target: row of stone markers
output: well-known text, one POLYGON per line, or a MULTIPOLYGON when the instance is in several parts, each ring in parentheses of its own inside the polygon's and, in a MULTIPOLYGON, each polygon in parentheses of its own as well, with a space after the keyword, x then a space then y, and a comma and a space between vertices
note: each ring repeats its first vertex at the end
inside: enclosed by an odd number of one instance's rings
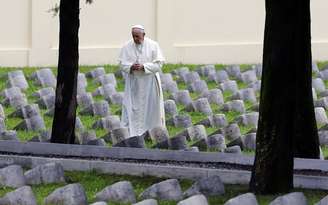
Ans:
MULTIPOLYGON (((225 187, 219 176, 211 176, 197 179, 187 190, 183 192, 177 179, 168 179, 154 184, 145 189, 139 196, 136 196, 132 183, 128 181, 121 181, 108 185, 93 196, 95 202, 91 205, 107 205, 107 203, 119 203, 139 205, 156 205, 162 201, 176 201, 177 205, 208 205, 207 197, 219 197, 225 195, 225 187)), ((64 186, 58 188, 45 197, 42 204, 47 205, 59 204, 64 205, 88 205, 87 195, 83 186, 78 182, 72 184, 66 184, 64 170, 61 164, 57 163, 48 163, 33 168, 24 172, 21 166, 17 165, 11 165, 0 169, 0 185, 3 187, 17 188, 15 190, 7 193, 0 199, 0 205, 37 205, 36 198, 30 186, 55 183, 58 184, 65 184, 64 186)), ((275 198, 269 205, 279 204, 280 205, 308 205, 307 200, 303 193, 299 192, 295 192, 275 198)), ((251 193, 246 193, 227 200, 224 205, 257 205, 258 203, 255 195, 251 193)), ((328 196, 317 203, 320 204, 328 204, 328 196)))
MULTIPOLYGON (((179 68, 170 73, 161 73, 163 90, 168 93, 168 97, 165 101, 165 107, 167 126, 180 127, 186 129, 174 136, 168 136, 167 131, 162 131, 161 137, 153 137, 152 143, 154 147, 184 150, 189 150, 191 144, 192 150, 219 150, 223 151, 223 147, 239 146, 240 148, 234 147, 233 151, 238 152, 244 148, 253 150, 255 146, 255 135, 258 118, 258 102, 257 97, 260 89, 261 65, 253 65, 249 70, 242 72, 238 65, 228 66, 218 71, 213 65, 199 66, 193 71, 186 67, 179 68), (195 140, 185 135, 186 131, 201 125, 207 128, 216 128, 216 132, 203 135, 202 139, 195 140), (204 119, 193 124, 190 114, 195 112, 204 114, 204 119), (230 112, 240 113, 233 121, 228 122, 225 115, 230 112), (245 126, 251 129, 245 134, 241 134, 239 126, 245 126), (185 84, 188 90, 178 90, 178 84, 185 84), (214 83, 216 88, 208 89, 207 83, 214 83), (239 81, 243 83, 245 88, 239 90, 238 85, 239 81), (192 100, 190 92, 198 95, 196 99, 192 100), (213 148, 211 142, 220 142, 218 146, 213 148), (179 111, 177 105, 183 105, 183 112, 179 111), (215 105, 220 109, 211 109, 215 105), (223 97, 227 92, 229 97, 223 97), (227 144, 222 138, 226 140, 227 144)), ((127 146, 144 147, 147 133, 142 136, 130 136, 125 128, 121 127, 119 115, 111 113, 110 104, 121 105, 123 93, 116 90, 119 81, 115 78, 122 79, 122 73, 106 73, 104 67, 98 67, 85 74, 79 72, 78 81, 78 94, 77 99, 80 109, 76 121, 76 127, 78 131, 77 143, 81 144, 104 145, 109 142, 116 146, 127 146), (102 118, 94 121, 91 129, 103 129, 107 131, 106 136, 97 136, 93 130, 86 130, 79 117, 83 115, 98 116, 102 118), (100 86, 91 92, 86 91, 88 84, 87 78, 93 83, 100 86), (94 98, 99 96, 103 99, 95 101, 94 98)), ((29 105, 25 92, 29 85, 22 71, 8 72, 8 88, 1 91, 3 107, 15 107, 15 111, 6 117, 23 118, 21 122, 12 130, 6 130, 4 109, 0 104, 0 139, 16 139, 15 130, 40 131, 39 135, 31 140, 47 142, 50 136, 50 132, 45 130, 45 124, 39 109, 47 110, 45 115, 52 116, 54 112, 56 79, 50 68, 44 68, 34 72, 27 79, 40 88, 31 95, 37 100, 29 105)), ((315 107, 316 118, 319 125, 327 125, 328 121, 326 110, 328 106, 328 97, 322 97, 315 100, 315 107)), ((321 78, 313 81, 313 89, 316 99, 316 92, 322 84, 328 69, 314 72, 321 78)), ((323 126, 319 133, 322 146, 327 144, 327 126, 323 126)), ((324 96, 325 90, 318 95, 324 96)), ((160 130, 163 128, 155 128, 160 130)))

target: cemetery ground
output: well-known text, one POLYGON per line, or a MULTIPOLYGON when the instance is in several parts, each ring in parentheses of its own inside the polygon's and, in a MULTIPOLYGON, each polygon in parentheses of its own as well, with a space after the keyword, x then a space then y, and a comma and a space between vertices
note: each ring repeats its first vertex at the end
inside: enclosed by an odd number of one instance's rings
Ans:
MULTIPOLYGON (((240 73, 236 75, 232 74, 234 69, 230 70, 229 76, 224 76, 224 73, 217 73, 212 78, 205 70, 199 70, 199 65, 166 64, 163 68, 163 73, 173 73, 172 80, 176 82, 176 87, 170 87, 169 84, 163 85, 164 93, 164 100, 174 99, 178 101, 177 96, 172 96, 171 90, 178 89, 175 91, 189 90, 190 100, 194 102, 202 96, 202 89, 206 89, 211 90, 219 88, 223 98, 221 103, 219 99, 207 97, 211 108, 207 109, 198 108, 195 102, 190 110, 183 102, 183 98, 181 103, 176 103, 176 111, 178 115, 189 115, 192 123, 187 126, 177 126, 176 121, 172 120, 173 115, 166 113, 167 127, 170 138, 182 132, 188 127, 192 125, 198 124, 209 116, 215 114, 224 114, 226 123, 226 126, 232 124, 238 124, 241 135, 246 135, 254 132, 255 124, 245 122, 239 116, 256 111, 256 103, 258 103, 259 94, 256 83, 260 78, 260 74, 255 72, 257 67, 250 65, 239 65, 240 73), (255 92, 255 101, 250 98, 243 99, 243 94, 238 93, 238 89, 241 90, 252 87, 255 92), (237 90, 234 90, 234 86, 224 85, 224 81, 220 77, 236 82, 237 90), (229 104, 230 101, 238 102, 237 105, 229 104), (256 75, 253 77, 251 72, 247 73, 247 71, 254 71, 256 75), (193 81, 201 82, 205 82, 206 86, 200 83, 193 83, 193 81), (188 68, 189 73, 181 74, 187 70, 182 68, 188 68), (241 102, 244 111, 238 110, 240 107, 241 102)), ((165 179, 161 179, 153 177, 141 177, 110 175, 95 172, 65 172, 66 184, 71 183, 81 183, 86 192, 89 203, 95 202, 95 194, 107 186, 120 181, 126 180, 131 182, 138 197, 146 188, 165 179)), ((13 83, 9 80, 8 73, 14 71, 21 70, 25 76, 27 84, 22 93, 26 98, 27 104, 31 104, 35 103, 39 105, 40 114, 44 123, 43 130, 51 130, 52 122, 52 116, 48 114, 54 102, 48 99, 43 99, 35 94, 43 88, 48 87, 52 87, 51 80, 47 79, 44 83, 35 73, 41 68, 4 68, 3 66, 0 70, 0 92, 4 91, 8 88, 8 84, 13 83)), ((30 129, 26 126, 22 125, 23 120, 21 116, 13 115, 18 110, 17 102, 11 100, 2 93, 0 100, 3 105, 4 123, 3 121, 4 130, 15 130, 20 141, 28 141, 40 134, 39 129, 30 129)), ((104 115, 86 115, 82 112, 86 109, 80 103, 77 110, 77 114, 85 130, 93 132, 98 139, 108 134, 108 129, 98 128, 94 127, 95 122, 101 120, 104 115)), ((229 199, 247 192, 247 187, 243 185, 225 185, 225 194, 221 196, 208 197, 209 204, 223 204, 229 199)), ((328 69, 328 62, 317 63, 318 71, 313 73, 313 80, 321 81, 313 86, 317 94, 323 93, 325 89, 319 84, 324 82, 324 87, 328 87, 328 78, 325 77, 325 70, 328 69)), ((42 204, 44 198, 56 189, 65 185, 64 183, 57 183, 48 185, 33 185, 32 189, 37 199, 38 204, 42 204)), ((115 99, 108 99, 104 94, 96 95, 92 95, 93 102, 102 102, 104 99, 109 101, 109 108, 111 115, 121 116, 121 106, 119 102, 113 103, 115 99)), ((328 194, 324 191, 314 190, 304 190, 294 189, 304 193, 308 200, 309 204, 315 204, 328 194)), ((87 93, 96 93, 99 88, 107 79, 97 80, 87 77, 83 87, 87 93)), ((79 72, 85 74, 89 73, 99 67, 103 67, 106 74, 117 74, 118 66, 106 65, 104 66, 80 66, 79 72)), ((122 93, 124 90, 124 81, 122 76, 116 75, 116 91, 122 93)), ((268 204, 278 196, 256 196, 259 204, 268 204)), ((191 180, 180 180, 180 184, 183 191, 187 190, 193 183, 191 180)), ((218 126, 205 126, 206 135, 210 135, 218 130, 218 126)), ((321 117, 317 127, 324 127, 328 121, 325 117, 321 117)), ((15 189, 3 187, 0 190, 0 195, 3 196, 7 193, 15 189)), ((215 72, 224 71, 226 67, 225 65, 214 65, 215 72)), ((254 150, 247 147, 241 153, 254 156, 254 150)), ((323 142, 321 147, 325 158, 328 158, 328 150, 323 142)), ((176 201, 158 201, 160 205, 176 204, 176 201)), ((321 102, 319 96, 316 103, 321 105, 316 108, 328 106, 325 102, 321 102)), ((153 148, 154 142, 146 141, 146 148, 153 148)), ((193 146, 193 141, 187 141, 188 148, 193 146)), ((226 145, 236 138, 226 139, 226 145)), ((209 149, 208 147, 207 151, 217 152, 219 149, 209 149)), ((52 73, 56 76, 56 69, 51 68, 52 73)), ((107 141, 105 145, 111 147, 112 143, 107 141)))

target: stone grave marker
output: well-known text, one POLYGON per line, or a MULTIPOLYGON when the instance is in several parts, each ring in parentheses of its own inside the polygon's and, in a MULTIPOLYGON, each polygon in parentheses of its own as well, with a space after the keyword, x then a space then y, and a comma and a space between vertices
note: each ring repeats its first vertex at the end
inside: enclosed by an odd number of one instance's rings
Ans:
POLYGON ((124 94, 124 92, 117 92, 109 96, 110 97, 106 99, 108 100, 110 104, 121 105, 123 104, 124 94))
POLYGON ((216 127, 219 128, 224 127, 228 125, 228 122, 226 118, 225 114, 215 114, 211 116, 212 120, 212 127, 216 127))
POLYGON ((32 94, 32 96, 33 96, 39 99, 41 98, 41 96, 51 95, 55 95, 55 91, 53 87, 44 87, 46 88, 42 88, 32 94))
POLYGON ((6 140, 19 141, 17 134, 18 133, 14 130, 7 130, 0 132, 0 140, 6 140))
POLYGON ((38 70, 33 73, 32 73, 31 77, 35 82, 38 85, 44 87, 56 87, 56 78, 52 72, 50 68, 45 68, 38 70))
POLYGON ((171 73, 160 73, 160 77, 162 86, 172 82, 174 81, 171 73))
POLYGON ((22 76, 23 75, 24 77, 24 74, 22 70, 15 70, 17 71, 12 71, 7 73, 8 78, 14 78, 18 76, 22 76))
POLYGON ((212 90, 205 91, 199 96, 207 98, 209 103, 218 105, 222 105, 224 102, 224 98, 221 90, 219 89, 210 89, 212 90))
POLYGON ((79 106, 81 106, 82 109, 87 107, 93 104, 94 102, 93 98, 91 93, 87 92, 85 93, 84 93, 77 95, 77 102, 79 106))
POLYGON ((113 147, 126 147, 141 148, 145 148, 145 144, 144 137, 142 136, 133 136, 122 140, 119 142, 115 144, 113 144, 113 147))
POLYGON ((259 80, 253 83, 250 83, 248 86, 248 88, 252 88, 255 92, 260 92, 261 88, 261 80, 259 80))
POLYGON ((29 87, 28 84, 28 83, 22 71, 20 70, 16 70, 18 71, 13 71, 8 73, 8 76, 7 87, 17 87, 23 90, 25 90, 29 87))
POLYGON ((36 102, 41 108, 49 110, 50 109, 54 107, 55 105, 55 95, 49 94, 50 95, 41 96, 39 100, 36 101, 36 102))
POLYGON ((16 96, 9 98, 5 98, 2 103, 3 105, 8 107, 9 106, 13 106, 11 107, 17 108, 28 104, 27 97, 26 99, 25 95, 21 95, 23 96, 16 96))
POLYGON ((182 127, 187 128, 193 125, 192 124, 192 123, 190 115, 186 114, 179 114, 181 115, 177 115, 173 116, 173 123, 175 127, 182 127))
POLYGON ((102 96, 106 99, 110 97, 113 94, 117 92, 114 85, 112 84, 107 84, 102 86, 101 86, 96 89, 92 94, 94 97, 98 96, 102 96))
POLYGON ((26 183, 26 179, 25 181, 23 170, 21 166, 19 165, 10 165, 1 169, 0 170, 0 185, 3 187, 7 187, 16 188, 24 186, 26 183))
POLYGON ((241 138, 243 139, 245 148, 251 150, 255 150, 256 146, 256 133, 251 133, 247 134, 241 138))
POLYGON ((44 130, 46 128, 42 117, 39 115, 35 115, 29 118, 25 119, 14 128, 14 130, 22 130, 33 131, 37 131, 44 130))
POLYGON ((80 111, 80 114, 83 115, 87 115, 98 116, 105 117, 110 114, 110 108, 108 102, 104 100, 103 100, 96 102, 91 105, 88 107, 80 111))
POLYGON ((322 79, 323 80, 328 80, 328 69, 324 69, 326 70, 323 70, 318 73, 318 77, 322 79))
POLYGON ((114 74, 113 73, 110 73, 106 74, 96 77, 94 81, 96 83, 100 83, 102 85, 111 84, 115 86, 115 87, 117 86, 117 82, 114 74))
POLYGON ((92 126, 93 129, 102 128, 100 129, 105 129, 109 131, 116 129, 121 127, 120 117, 116 115, 110 115, 105 117, 104 117, 95 122, 92 126))
POLYGON ((203 194, 207 196, 219 196, 225 194, 225 188, 223 183, 220 177, 213 175, 215 176, 202 177, 196 180, 196 181, 189 189, 184 192, 184 196, 187 197, 198 194, 203 194))
POLYGON ((75 140, 76 140, 76 144, 87 145, 89 141, 96 140, 97 138, 96 134, 94 130, 89 130, 87 131, 83 131, 77 134, 77 136, 75 140))
POLYGON ((242 136, 241 135, 240 129, 238 125, 239 124, 233 123, 223 128, 223 130, 224 136, 229 140, 231 141, 236 139, 242 136))
POLYGON ((18 87, 10 87, 12 88, 8 88, 4 89, 1 93, 1 97, 2 95, 5 99, 9 99, 12 98, 16 96, 21 97, 25 97, 25 94, 21 92, 20 88, 18 87))
POLYGON ((183 194, 178 180, 176 179, 168 179, 155 184, 154 184, 147 188, 140 194, 139 198, 144 199, 148 199, 153 198, 151 199, 166 200, 178 201, 183 198, 183 194))
POLYGON ((76 184, 69 184, 63 187, 60 187, 56 189, 45 198, 42 204, 47 205, 61 204, 66 205, 66 204, 73 205, 86 205, 88 204, 87 199, 87 197, 84 189, 82 185, 78 183, 74 183, 76 184))
POLYGON ((317 107, 322 107, 326 109, 327 111, 328 107, 328 97, 324 97, 319 99, 315 101, 314 102, 314 106, 317 107))
POLYGON ((174 81, 167 83, 162 85, 162 90, 170 93, 174 93, 179 91, 177 83, 174 81))
POLYGON ((324 108, 320 107, 316 107, 315 110, 315 115, 316 121, 318 125, 323 125, 328 124, 328 119, 324 108))
POLYGON ((259 114, 258 112, 253 112, 251 113, 243 114, 237 117, 236 121, 237 123, 242 125, 247 126, 257 127, 258 122, 259 114))
POLYGON ((171 96, 174 101, 178 104, 183 104, 181 105, 187 106, 192 103, 192 99, 191 98, 188 90, 180 90, 177 92, 172 94, 172 96, 171 96))
POLYGON ((238 90, 238 86, 236 81, 232 80, 228 80, 230 81, 226 81, 222 83, 220 83, 219 88, 224 92, 228 92, 226 91, 233 93, 231 94, 236 94, 238 90))
POLYGON ((112 130, 110 134, 112 143, 113 143, 113 145, 118 143, 130 137, 129 134, 128 128, 124 127, 120 127, 122 128, 119 128, 112 130))
POLYGON ((237 78, 237 79, 241 79, 241 75, 240 66, 238 65, 228 65, 230 66, 226 66, 225 69, 230 77, 237 78))
POLYGON ((207 139, 207 135, 205 127, 202 125, 194 125, 196 126, 192 126, 188 128, 187 129, 188 136, 187 134, 186 138, 187 136, 187 140, 196 141, 203 139, 207 139))
POLYGON ((227 148, 225 141, 224 135, 220 134, 216 134, 214 135, 213 135, 207 138, 208 146, 209 150, 217 151, 222 152, 227 148))
POLYGON ((237 92, 235 95, 231 96, 231 100, 241 100, 246 101, 251 103, 255 103, 257 102, 256 95, 255 91, 251 88, 244 88, 246 89, 242 89, 238 91, 237 92))
POLYGON ((98 76, 105 75, 106 73, 104 67, 98 67, 86 73, 86 77, 89 78, 97 78, 98 76))
POLYGON ((149 137, 150 139, 150 140, 156 144, 160 143, 165 142, 167 143, 169 139, 169 134, 166 128, 164 127, 155 127, 147 131, 146 137, 144 137, 147 141, 149 137))
POLYGON ((196 81, 201 80, 199 74, 197 72, 193 71, 192 71, 188 73, 187 72, 184 76, 184 80, 183 78, 184 83, 189 84, 190 84, 196 81))
POLYGON ((192 81, 191 84, 188 85, 188 90, 191 92, 201 93, 207 90, 208 90, 208 88, 207 83, 203 80, 195 80, 197 81, 192 81))
POLYGON ((107 186, 95 195, 95 199, 98 201, 103 201, 110 202, 110 204, 112 204, 111 202, 117 202, 114 204, 131 204, 136 202, 136 198, 134 190, 132 185, 131 182, 127 181, 120 181, 108 186, 107 186))
POLYGON ((169 139, 170 143, 169 142, 170 146, 169 148, 173 150, 184 150, 188 148, 187 143, 186 136, 182 135, 178 135, 169 139))
POLYGON ((246 71, 242 73, 241 74, 242 81, 247 84, 252 83, 257 81, 257 79, 256 72, 253 70, 249 70, 247 71, 246 71))
POLYGON ((229 77, 228 73, 224 70, 219 70, 218 72, 217 70, 214 80, 216 83, 222 83, 226 81, 229 81, 230 80, 229 77))
POLYGON ((190 72, 188 67, 182 67, 180 68, 179 68, 175 70, 172 71, 172 74, 176 74, 177 75, 181 78, 184 77, 182 76, 190 72))
POLYGON ((29 118, 35 115, 40 115, 40 110, 38 104, 30 104, 18 108, 12 113, 7 117, 17 117, 22 118, 24 119, 29 118))
POLYGON ((222 110, 226 112, 234 111, 237 112, 241 113, 245 113, 246 109, 245 110, 244 102, 241 100, 231 100, 233 101, 226 102, 223 106, 222 110))
POLYGON ((215 73, 216 72, 215 65, 211 64, 207 64, 209 65, 205 65, 201 66, 195 70, 199 73, 199 75, 206 77, 207 77, 213 73, 215 73))
POLYGON ((172 74, 177 75, 181 75, 179 74, 184 73, 189 72, 189 68, 187 67, 180 67, 176 69, 171 72, 172 74))
POLYGON ((193 107, 196 112, 198 112, 202 113, 206 115, 212 115, 212 113, 213 113, 210 105, 207 99, 208 98, 200 98, 192 102, 193 107))
POLYGON ((64 170, 62 165, 60 163, 52 162, 53 163, 48 163, 40 165, 37 166, 25 172, 24 175, 26 179, 26 183, 30 185, 45 184, 57 183, 61 183, 65 182, 64 174, 64 170))
POLYGON ((314 78, 316 79, 312 79, 312 87, 319 93, 325 91, 326 87, 325 89, 325 85, 322 79, 320 78, 314 78))
POLYGON ((178 112, 176 104, 174 100, 167 100, 163 102, 165 103, 164 104, 165 114, 173 116, 178 114, 178 112))

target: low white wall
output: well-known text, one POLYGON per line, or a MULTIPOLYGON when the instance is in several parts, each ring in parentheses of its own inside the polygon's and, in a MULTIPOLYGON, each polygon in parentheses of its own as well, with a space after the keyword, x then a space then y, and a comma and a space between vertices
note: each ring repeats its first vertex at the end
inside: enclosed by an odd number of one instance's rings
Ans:
MULTIPOLYGON (((193 63, 197 64, 214 63, 254 63, 261 62, 265 12, 263 0, 250 0, 246 1, 236 0, 145 0, 134 1, 128 0, 95 0, 92 5, 87 5, 81 0, 80 54, 80 65, 116 64, 120 47, 126 40, 130 39, 130 26, 134 24, 143 24, 146 28, 147 35, 159 42, 168 63, 193 63)), ((0 66, 38 66, 57 65, 58 55, 58 16, 54 17, 47 11, 55 5, 60 0, 12 0, 3 2, 0 8, 0 24, 2 28, 0 35, 0 66)), ((312 22, 313 60, 328 60, 328 26, 326 22, 328 6, 328 0, 311 0, 312 22)))

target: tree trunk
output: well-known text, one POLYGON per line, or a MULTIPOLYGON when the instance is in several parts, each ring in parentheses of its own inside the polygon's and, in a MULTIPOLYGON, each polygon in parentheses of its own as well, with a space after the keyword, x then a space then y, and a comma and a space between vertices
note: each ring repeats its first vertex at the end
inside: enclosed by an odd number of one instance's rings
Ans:
POLYGON ((258 124, 255 160, 249 189, 253 192, 263 194, 270 194, 286 192, 293 188, 293 157, 318 158, 319 154, 319 147, 317 129, 315 119, 312 94, 311 71, 312 64, 311 49, 310 12, 310 0, 266 0, 266 17, 264 43, 263 58, 263 69, 260 102, 259 120, 258 124))
POLYGON ((77 102, 76 98, 77 90, 78 64, 79 56, 78 49, 79 41, 78 37, 79 23, 79 0, 60 0, 60 11, 59 17, 60 21, 59 42, 59 52, 58 69, 56 93, 55 110, 52 131, 51 142, 58 143, 74 143, 75 137, 75 126, 77 102))

